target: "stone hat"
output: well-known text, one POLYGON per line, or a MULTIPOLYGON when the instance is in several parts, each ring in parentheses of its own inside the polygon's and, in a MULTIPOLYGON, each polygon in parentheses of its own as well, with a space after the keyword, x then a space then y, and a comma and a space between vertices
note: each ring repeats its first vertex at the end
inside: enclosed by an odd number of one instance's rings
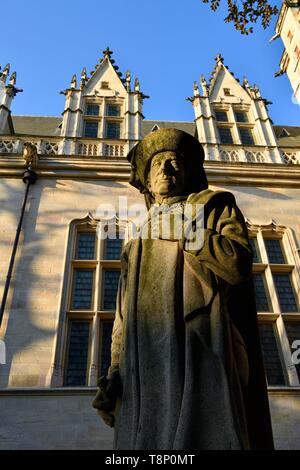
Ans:
POLYGON ((208 187, 206 176, 203 167, 204 155, 204 151, 202 146, 198 140, 184 131, 172 128, 156 130, 149 134, 128 153, 127 158, 131 164, 131 171, 129 183, 139 189, 142 194, 149 194, 147 187, 147 180, 152 158, 158 153, 168 151, 173 151, 182 156, 187 175, 188 183, 187 194, 198 192, 208 187))

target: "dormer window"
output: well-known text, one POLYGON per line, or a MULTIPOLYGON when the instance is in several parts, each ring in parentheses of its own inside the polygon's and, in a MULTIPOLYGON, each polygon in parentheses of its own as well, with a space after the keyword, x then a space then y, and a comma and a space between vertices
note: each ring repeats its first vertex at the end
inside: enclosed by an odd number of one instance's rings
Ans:
POLYGON ((233 139, 231 129, 228 127, 219 127, 218 130, 221 144, 233 144, 233 139))
POLYGON ((240 126, 239 131, 241 142, 244 145, 255 145, 254 139, 253 137, 252 130, 248 128, 241 128, 240 126))
POLYGON ((93 116, 99 116, 99 105, 93 104, 88 104, 86 108, 86 115, 93 116))
POLYGON ((118 122, 107 122, 106 125, 106 138, 111 139, 119 139, 120 137, 120 123, 118 122))
POLYGON ((108 116, 119 117, 120 115, 120 106, 115 104, 108 104, 106 108, 106 115, 108 116))
POLYGON ((236 111, 234 112, 236 121, 242 123, 249 122, 247 113, 245 112, 240 111, 236 111))
POLYGON ((98 122, 91 121, 87 121, 85 124, 85 129, 84 136, 86 137, 97 138, 98 136, 98 122))
POLYGON ((215 111, 215 116, 217 121, 226 122, 228 122, 228 117, 227 112, 223 111, 215 111))

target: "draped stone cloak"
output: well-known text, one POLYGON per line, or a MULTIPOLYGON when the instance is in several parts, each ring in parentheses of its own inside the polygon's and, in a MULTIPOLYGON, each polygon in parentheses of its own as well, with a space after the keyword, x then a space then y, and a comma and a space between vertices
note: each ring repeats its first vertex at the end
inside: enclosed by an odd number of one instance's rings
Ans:
POLYGON ((233 195, 227 192, 214 192, 208 189, 189 196, 186 200, 205 205, 205 234, 203 247, 199 251, 187 252, 178 241, 133 239, 127 244, 122 255, 122 267, 117 300, 117 310, 113 329, 110 373, 119 368, 123 388, 122 397, 118 400, 115 415, 115 449, 272 449, 272 437, 265 379, 258 333, 253 288, 251 278, 252 254, 243 217, 236 205, 233 195))

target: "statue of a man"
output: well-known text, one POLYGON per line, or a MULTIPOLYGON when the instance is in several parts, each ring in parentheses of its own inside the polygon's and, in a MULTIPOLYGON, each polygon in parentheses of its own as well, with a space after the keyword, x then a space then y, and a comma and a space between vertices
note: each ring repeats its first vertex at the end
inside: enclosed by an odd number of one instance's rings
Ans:
POLYGON ((98 393, 93 404, 107 424, 115 427, 115 449, 270 449, 273 445, 264 371, 259 343, 253 286, 251 281, 252 253, 243 216, 237 206, 233 195, 229 192, 209 190, 203 166, 204 152, 199 142, 187 133, 174 129, 164 129, 148 134, 128 155, 131 165, 131 183, 144 194, 149 211, 148 228, 153 224, 153 208, 162 205, 168 209, 158 216, 161 223, 165 217, 183 210, 187 204, 204 204, 204 243, 199 249, 190 249, 184 237, 180 239, 170 232, 169 240, 160 235, 156 239, 144 237, 133 239, 124 247, 116 315, 113 330, 111 352, 111 364, 107 376, 100 379, 98 393))

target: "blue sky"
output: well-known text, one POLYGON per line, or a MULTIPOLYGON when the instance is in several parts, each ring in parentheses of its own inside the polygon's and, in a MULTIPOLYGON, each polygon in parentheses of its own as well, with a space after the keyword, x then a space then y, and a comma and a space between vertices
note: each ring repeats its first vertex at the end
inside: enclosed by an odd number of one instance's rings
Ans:
POLYGON ((144 104, 144 114, 147 119, 176 120, 188 121, 194 119, 192 105, 184 99, 193 94, 193 80, 198 80, 202 73, 209 77, 213 68, 215 55, 220 52, 225 58, 225 63, 240 80, 245 74, 251 83, 256 83, 260 88, 263 96, 274 103, 268 108, 275 124, 300 125, 300 107, 292 102, 292 90, 286 75, 274 79, 274 73, 278 70, 283 46, 280 38, 269 45, 269 39, 273 36, 275 20, 266 31, 257 26, 253 35, 243 36, 223 21, 226 12, 221 7, 216 14, 200 0, 153 0, 149 1, 133 0, 115 0, 111 1, 95 0, 83 1, 57 0, 46 1, 30 0, 15 0, 13 6, 7 1, 1 5, 1 38, 0 61, 2 67, 8 62, 18 75, 17 86, 25 90, 14 99, 12 110, 14 114, 59 116, 64 106, 64 97, 58 93, 67 87, 74 72, 80 74, 82 67, 86 66, 88 71, 92 70, 107 45, 114 51, 114 58, 123 73, 129 68, 133 76, 139 76, 142 91, 152 97, 144 104))

